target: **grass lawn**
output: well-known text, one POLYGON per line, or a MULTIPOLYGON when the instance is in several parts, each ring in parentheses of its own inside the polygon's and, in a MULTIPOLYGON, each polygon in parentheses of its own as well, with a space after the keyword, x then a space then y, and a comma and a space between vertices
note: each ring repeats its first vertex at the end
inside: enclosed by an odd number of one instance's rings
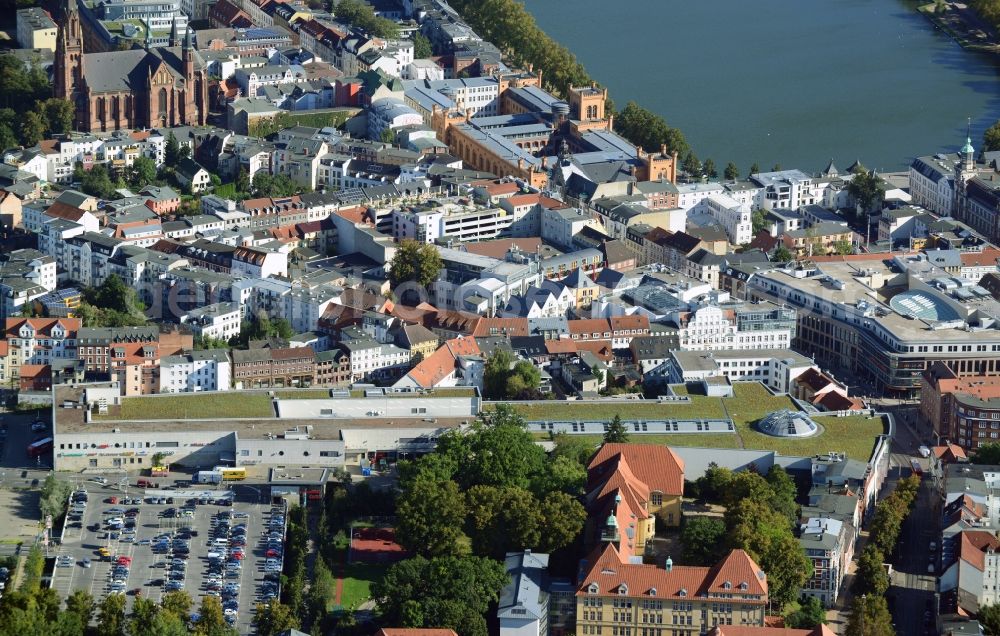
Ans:
MULTIPOLYGON (((678 447, 696 447, 730 449, 740 448, 737 434, 716 433, 694 434, 679 434, 657 434, 635 435, 630 436, 629 441, 633 443, 646 444, 661 444, 678 447)), ((573 439, 583 439, 591 442, 597 447, 603 440, 601 435, 573 435, 573 439)), ((550 438, 548 434, 539 434, 537 438, 546 440, 550 438)))
POLYGON ((371 584, 381 579, 389 565, 380 564, 356 563, 348 565, 343 565, 341 572, 344 579, 341 600, 341 605, 346 608, 356 608, 362 603, 370 598, 370 590, 371 584))
POLYGON ((253 394, 241 392, 220 392, 209 394, 179 395, 148 397, 134 397, 124 398, 120 407, 110 407, 107 415, 94 415, 94 420, 148 420, 232 418, 273 418, 274 414, 270 398, 265 394, 253 394))
POLYGON ((844 417, 816 417, 815 421, 823 427, 823 432, 816 436, 804 439, 780 439, 768 436, 753 430, 740 430, 746 447, 774 450, 786 456, 791 455, 806 456, 833 451, 846 453, 851 459, 866 462, 870 458, 877 436, 885 433, 885 426, 882 418, 859 415, 844 417))
POLYGON ((323 399, 330 398, 330 389, 302 389, 296 390, 292 390, 278 390, 274 391, 275 397, 279 399, 323 399))
POLYGON ((768 414, 782 409, 799 410, 789 396, 785 395, 775 396, 769 393, 764 386, 758 383, 736 383, 734 387, 734 397, 723 399, 729 416, 738 425, 752 423, 768 414))
POLYGON ((543 401, 527 404, 515 404, 516 410, 527 420, 611 420, 617 413, 624 419, 655 419, 724 418, 725 413, 720 399, 701 396, 691 396, 692 403, 657 403, 645 401, 641 402, 628 400, 599 402, 543 401))

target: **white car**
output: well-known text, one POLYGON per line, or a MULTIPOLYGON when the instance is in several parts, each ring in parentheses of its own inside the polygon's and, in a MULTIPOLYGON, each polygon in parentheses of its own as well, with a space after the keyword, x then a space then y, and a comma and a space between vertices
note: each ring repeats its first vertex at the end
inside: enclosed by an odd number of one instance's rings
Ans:
POLYGON ((97 483, 104 485, 107 485, 108 481, 107 478, 98 476, 97 477, 93 477, 88 480, 97 483))
POLYGON ((43 431, 47 429, 47 425, 42 422, 34 422, 31 427, 31 431, 36 432, 43 431))

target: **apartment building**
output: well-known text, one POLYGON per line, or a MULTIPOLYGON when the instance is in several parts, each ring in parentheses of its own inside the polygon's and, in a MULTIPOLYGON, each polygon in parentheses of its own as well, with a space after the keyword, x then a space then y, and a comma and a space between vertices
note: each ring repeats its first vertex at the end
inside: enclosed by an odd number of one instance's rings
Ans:
POLYGON ((57 25, 45 10, 39 7, 32 7, 17 10, 16 26, 17 41, 21 49, 47 49, 54 52, 56 48, 57 25))
POLYGON ((400 375, 409 364, 411 356, 410 352, 394 345, 380 343, 374 340, 366 339, 343 341, 337 346, 347 353, 350 359, 351 375, 352 382, 366 381, 389 378, 400 375))
POLYGON ((733 245, 743 245, 749 243, 753 238, 752 231, 751 206, 740 202, 723 193, 712 193, 701 200, 690 210, 688 214, 705 214, 722 226, 733 245))
POLYGON ((257 348, 246 350, 232 350, 232 377, 234 386, 237 390, 241 389, 283 387, 303 387, 313 385, 315 376, 315 354, 312 348, 307 346, 287 348, 257 348))
POLYGON ((243 312, 239 302, 223 302, 210 304, 191 310, 185 315, 180 317, 180 323, 189 325, 195 337, 203 340, 210 339, 228 341, 232 338, 240 336, 243 312))
POLYGON ((206 391, 226 391, 231 388, 232 378, 232 366, 228 350, 218 349, 214 350, 198 350, 175 356, 165 356, 160 360, 158 393, 176 393, 206 391))
POLYGON ((843 580, 853 556, 857 530, 842 519, 823 516, 809 517, 800 527, 799 543, 812 563, 813 573, 802 588, 802 595, 817 598, 827 608, 836 606, 843 580))
POLYGON ((5 322, 5 340, 7 351, 6 364, 8 380, 18 379, 21 365, 52 365, 77 359, 78 343, 78 334, 81 328, 81 321, 76 318, 7 318, 5 322))

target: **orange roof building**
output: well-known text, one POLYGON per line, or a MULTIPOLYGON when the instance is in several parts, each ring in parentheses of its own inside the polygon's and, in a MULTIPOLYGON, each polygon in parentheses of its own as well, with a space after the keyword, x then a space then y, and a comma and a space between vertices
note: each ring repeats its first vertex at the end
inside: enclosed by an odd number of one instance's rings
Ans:
POLYGON ((651 623, 671 625, 683 624, 691 634, 704 633, 712 625, 731 623, 735 626, 763 627, 768 595, 768 585, 765 573, 749 554, 742 550, 734 550, 713 567, 674 566, 669 557, 663 566, 634 562, 630 553, 620 551, 612 542, 593 552, 576 591, 578 633, 591 634, 610 632, 612 627, 632 626, 634 634, 643 625, 651 623))
POLYGON ((628 444, 606 443, 595 453, 588 466, 586 504, 589 518, 588 532, 590 542, 614 542, 625 553, 642 556, 647 542, 654 536, 656 516, 669 526, 679 526, 681 518, 681 499, 683 495, 684 473, 684 461, 672 450, 666 446, 651 444, 628 444))

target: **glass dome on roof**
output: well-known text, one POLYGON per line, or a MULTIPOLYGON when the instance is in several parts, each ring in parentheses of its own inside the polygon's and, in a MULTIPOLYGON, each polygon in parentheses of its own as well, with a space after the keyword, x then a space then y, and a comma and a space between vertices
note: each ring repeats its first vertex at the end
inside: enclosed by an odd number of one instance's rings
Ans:
POLYGON ((757 428, 763 433, 777 437, 807 437, 818 433, 818 426, 806 413, 784 409, 768 414, 757 423, 757 428))

